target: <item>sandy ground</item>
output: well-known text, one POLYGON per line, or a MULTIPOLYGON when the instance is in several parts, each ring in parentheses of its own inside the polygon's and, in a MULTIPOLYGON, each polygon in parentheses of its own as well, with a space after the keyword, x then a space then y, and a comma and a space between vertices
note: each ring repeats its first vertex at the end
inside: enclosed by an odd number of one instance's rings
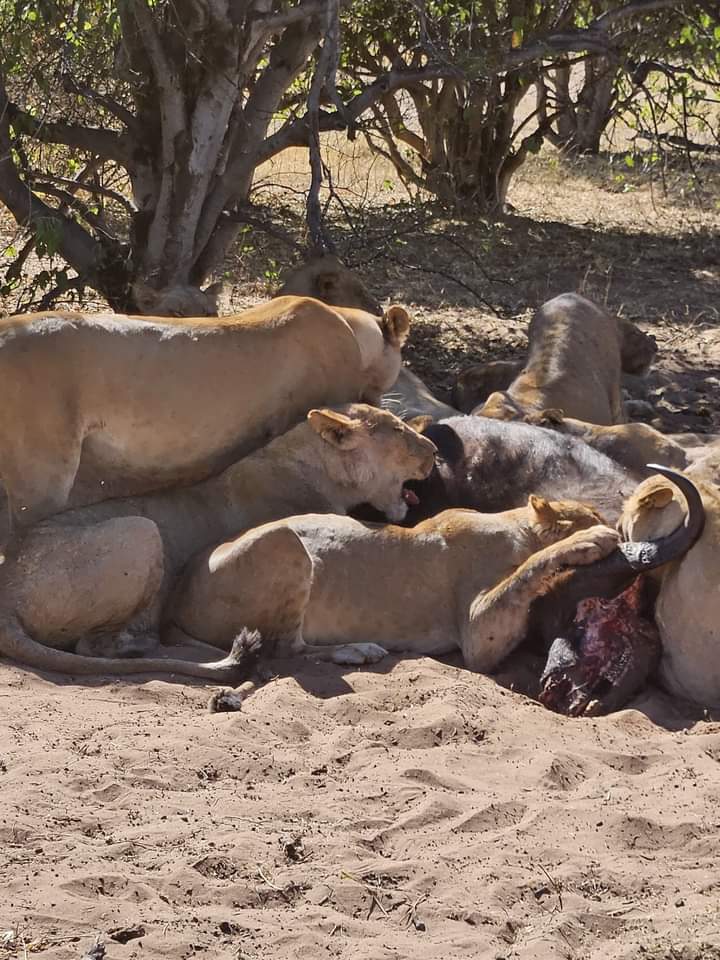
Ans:
MULTIPOLYGON (((209 715, 207 686, 151 680, 145 683, 66 683, 0 664, 0 958, 80 958, 100 937, 110 959, 199 956, 253 960, 336 957, 345 960, 719 960, 720 723, 651 692, 611 719, 571 720, 554 716, 522 696, 446 661, 392 659, 376 668, 353 672, 306 662, 260 690, 238 715, 209 715)), ((495 226, 449 223, 405 230, 416 213, 361 210, 352 231, 336 235, 342 254, 363 269, 380 297, 412 304, 417 320, 408 354, 414 368, 442 392, 457 370, 471 360, 515 355, 523 349, 529 307, 551 294, 578 288, 642 323, 661 342, 658 366, 645 390, 664 429, 720 430, 720 313, 720 255, 712 206, 687 208, 642 188, 622 195, 588 174, 547 165, 538 188, 538 169, 529 164, 512 189, 517 216, 495 226)), ((289 259, 288 250, 258 235, 228 263, 228 308, 238 309, 267 295, 266 264, 289 259)))
POLYGON ((109 957, 344 958, 351 960, 459 959, 707 960, 720 957, 717 856, 720 833, 720 723, 694 719, 657 692, 611 718, 575 721, 548 714, 537 704, 454 665, 423 659, 391 660, 388 666, 356 672, 310 663, 260 689, 238 714, 209 715, 203 687, 152 680, 146 683, 94 685, 60 684, 5 666, 2 671, 0 866, 3 895, 0 956, 78 958, 101 936, 109 957))

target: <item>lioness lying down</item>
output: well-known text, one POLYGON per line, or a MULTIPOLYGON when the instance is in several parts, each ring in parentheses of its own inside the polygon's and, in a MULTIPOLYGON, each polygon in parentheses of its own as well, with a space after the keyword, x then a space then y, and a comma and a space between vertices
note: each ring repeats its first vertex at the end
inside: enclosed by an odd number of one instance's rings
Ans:
POLYGON ((233 317, 178 319, 51 313, 12 317, 0 322, 0 478, 5 486, 14 519, 26 525, 65 508, 81 461, 98 480, 93 487, 81 491, 80 503, 202 479, 292 426, 313 406, 361 400, 377 404, 383 391, 395 381, 400 365, 400 352, 409 330, 409 317, 402 307, 391 307, 380 320, 357 309, 331 308, 310 298, 282 297, 233 317))
POLYGON ((243 645, 219 663, 201 664, 163 658, 123 660, 116 655, 140 655, 156 643, 161 608, 173 580, 192 554, 249 526, 308 509, 343 514, 350 506, 368 500, 394 520, 401 520, 407 511, 405 480, 424 476, 433 466, 434 445, 387 412, 362 405, 350 405, 334 410, 312 410, 305 422, 215 477, 194 486, 133 498, 115 500, 72 510, 38 524, 27 533, 15 558, 0 568, 0 654, 32 667, 69 673, 123 675, 160 672, 227 680, 237 672, 243 645))
POLYGON ((616 318, 603 309, 575 293, 566 293, 544 303, 534 315, 528 330, 529 352, 524 368, 506 390, 492 393, 482 406, 472 412, 479 415, 507 420, 520 419, 529 413, 558 407, 568 416, 596 424, 611 424, 625 421, 621 390, 621 337, 616 318))
MULTIPOLYGON (((716 486, 693 479, 700 492, 705 512, 705 527, 698 541, 683 557, 662 567, 653 574, 660 588, 655 607, 655 617, 662 643, 662 656, 659 669, 659 681, 669 692, 706 707, 720 708, 720 591, 717 586, 720 576, 720 491, 716 486)), ((663 477, 653 476, 643 482, 625 504, 619 523, 623 535, 631 540, 656 540, 678 529, 687 513, 686 499, 672 483, 663 477)))
POLYGON ((388 651, 439 655, 460 647, 466 665, 476 671, 491 672, 524 637, 528 606, 547 578, 568 566, 593 563, 617 547, 618 533, 601 524, 596 510, 578 502, 550 502, 532 495, 525 507, 495 515, 462 510, 448 510, 412 529, 363 523, 348 517, 306 515, 266 524, 201 555, 192 562, 177 591, 170 612, 173 620, 187 635, 228 650, 243 627, 259 629, 266 652, 284 655, 307 653, 342 663, 378 660, 388 651))

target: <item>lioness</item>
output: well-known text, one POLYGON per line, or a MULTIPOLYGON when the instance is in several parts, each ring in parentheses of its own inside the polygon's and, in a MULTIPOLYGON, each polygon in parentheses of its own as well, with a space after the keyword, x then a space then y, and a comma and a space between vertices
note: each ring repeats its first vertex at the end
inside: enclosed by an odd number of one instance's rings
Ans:
MULTIPOLYGON (((290 270, 277 296, 291 294, 314 297, 332 306, 339 307, 354 307, 378 315, 382 315, 382 307, 367 290, 361 280, 334 255, 325 255, 313 257, 290 270)), ((425 415, 437 420, 457 414, 459 411, 435 397, 424 382, 404 365, 399 371, 396 381, 385 393, 382 405, 404 419, 425 415)))
POLYGON ((396 380, 410 320, 404 308, 391 306, 380 320, 359 310, 333 308, 309 298, 282 297, 233 317, 192 319, 140 318, 106 314, 50 313, 11 317, 0 324, 0 470, 14 518, 26 526, 65 507, 82 458, 99 482, 81 491, 80 503, 202 479, 297 423, 312 406, 360 400, 378 404, 382 392, 396 380))
POLYGON ((524 422, 550 428, 564 434, 580 438, 590 446, 619 463, 640 479, 653 472, 647 468, 647 464, 654 463, 682 469, 687 466, 688 458, 686 451, 678 444, 649 425, 641 423, 626 423, 607 426, 592 424, 563 416, 563 412, 558 410, 546 410, 539 413, 528 414, 524 422))
POLYGON ((576 293, 565 293, 543 304, 534 315, 528 331, 529 352, 525 367, 505 391, 494 392, 474 414, 505 420, 522 419, 526 414, 550 408, 560 408, 568 416, 596 424, 611 424, 625 421, 621 390, 621 337, 615 317, 576 293))
MULTIPOLYGON (((496 360, 475 364, 462 370, 458 376, 452 390, 452 403, 461 413, 471 413, 485 402, 492 393, 507 390, 513 381, 523 370, 525 363, 521 360, 496 360)), ((657 345, 654 337, 641 330, 632 322, 624 318, 615 317, 620 337, 620 360, 624 386, 628 389, 639 382, 638 378, 644 376, 648 371, 656 355, 657 345)))
MULTIPOLYGON (((161 606, 173 579, 194 552, 235 534, 244 527, 308 509, 343 514, 351 506, 367 499, 397 522, 407 511, 405 480, 422 477, 433 467, 434 445, 389 413, 363 405, 349 405, 336 409, 312 410, 303 423, 215 477, 191 487, 106 502, 69 511, 38 524, 26 534, 16 559, 0 568, 0 653, 32 667, 69 673, 127 675, 152 671, 220 679, 236 670, 241 649, 222 662, 208 665, 168 659, 100 659, 86 654, 141 654, 149 648, 157 634, 161 606)), ((280 609, 284 600, 279 594, 274 599, 280 609)))
POLYGON ((603 524, 595 509, 577 502, 551 502, 531 495, 525 507, 496 515, 463 510, 448 510, 412 529, 361 523, 348 517, 306 515, 266 524, 193 559, 171 605, 172 620, 192 637, 228 650, 243 627, 260 630, 264 647, 280 655, 304 653, 345 663, 378 660, 388 651, 442 655, 460 646, 467 667, 490 673, 524 637, 529 604, 547 578, 568 566, 592 563, 614 550, 619 534, 603 524), (278 596, 285 602, 279 615, 278 596))
MULTIPOLYGON (((705 511, 705 527, 699 539, 685 556, 662 567, 653 574, 659 585, 659 592, 655 606, 655 617, 662 643, 662 656, 659 669, 659 680, 668 691, 706 707, 720 708, 720 592, 717 585, 720 572, 720 489, 695 480, 705 511)), ((643 481, 625 505, 619 523, 623 535, 630 540, 657 540, 680 527, 687 511, 686 499, 671 482, 658 475, 643 481)))

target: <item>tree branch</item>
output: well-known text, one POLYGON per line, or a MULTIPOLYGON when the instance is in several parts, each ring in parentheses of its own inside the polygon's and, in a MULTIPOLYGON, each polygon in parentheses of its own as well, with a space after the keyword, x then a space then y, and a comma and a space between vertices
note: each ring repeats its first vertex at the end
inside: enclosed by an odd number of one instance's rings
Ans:
POLYGON ((63 79, 63 89, 67 92, 81 96, 93 101, 106 109, 110 114, 114 116, 135 134, 139 133, 137 118, 126 108, 109 96, 100 93, 89 86, 79 83, 69 74, 64 74, 63 79))
POLYGON ((111 199, 121 205, 131 216, 137 213, 137 209, 133 203, 124 196, 113 190, 98 184, 89 184, 72 179, 43 173, 33 173, 34 180, 50 180, 55 183, 62 184, 73 187, 75 191, 82 191, 94 195, 101 196, 111 199))
POLYGON ((129 161, 134 144, 131 138, 126 134, 121 134, 102 128, 87 127, 77 124, 39 120, 7 100, 5 108, 8 119, 17 134, 29 136, 41 142, 65 145, 94 153, 104 158, 126 165, 129 161))
MULTIPOLYGON (((402 88, 431 79, 460 75, 458 69, 442 63, 442 65, 431 65, 415 70, 391 70, 371 84, 346 104, 344 117, 337 111, 330 113, 319 110, 318 117, 319 129, 324 132, 343 129, 356 120, 368 109, 385 95, 402 88)), ((257 155, 258 164, 264 162, 290 146, 308 146, 309 138, 308 116, 303 116, 285 125, 265 140, 257 155)))
POLYGON ((2 75, 0 75, 0 198, 10 211, 18 224, 35 232, 40 224, 54 223, 58 231, 58 253, 79 273, 86 277, 88 283, 100 287, 98 275, 102 250, 98 242, 74 221, 50 207, 37 197, 19 177, 13 160, 9 121, 9 104, 2 75))
POLYGON ((309 127, 309 154, 311 174, 311 182, 307 197, 306 205, 308 230, 312 247, 325 252, 332 252, 332 246, 324 231, 319 196, 323 178, 323 168, 320 147, 320 135, 319 112, 320 96, 323 89, 336 89, 336 73, 339 56, 339 0, 327 0, 325 31, 325 37, 311 85, 307 103, 307 116, 309 127))
POLYGON ((159 194, 148 233, 148 238, 143 267, 147 275, 160 270, 164 257, 170 219, 176 152, 176 142, 187 128, 187 118, 180 80, 168 61, 157 33, 153 13, 145 0, 126 0, 131 6, 141 41, 144 46, 159 97, 161 128, 162 155, 161 159, 162 171, 159 194))

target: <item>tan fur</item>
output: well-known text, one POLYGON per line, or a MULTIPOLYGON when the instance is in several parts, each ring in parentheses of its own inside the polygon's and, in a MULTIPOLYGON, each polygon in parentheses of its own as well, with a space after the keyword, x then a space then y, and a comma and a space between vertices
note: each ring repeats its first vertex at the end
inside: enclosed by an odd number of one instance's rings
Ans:
MULTIPOLYGON (((308 260, 290 271, 277 295, 290 294, 315 297, 332 306, 341 307, 355 307, 377 315, 382 314, 382 308, 367 290, 361 280, 335 256, 325 255, 308 260)), ((394 384, 386 390, 382 402, 385 407, 404 419, 420 415, 429 415, 435 420, 457 415, 459 411, 436 398, 421 379, 406 368, 402 366, 394 384)))
POLYGON ((361 280, 334 255, 326 254, 318 257, 313 257, 290 270, 286 275, 283 284, 277 292, 277 296, 289 295, 314 297, 331 306, 346 307, 354 307, 379 316, 383 311, 377 300, 370 294, 361 280))
POLYGON ((161 606, 173 579, 195 552, 234 535, 246 527, 309 510, 341 514, 365 500, 398 522, 407 512, 402 483, 426 476, 433 466, 434 445, 388 412, 361 405, 310 411, 305 422, 214 477, 194 486, 87 506, 44 521, 28 531, 16 555, 0 567, 0 654, 37 668, 73 673, 126 674, 161 671, 215 677, 234 668, 234 662, 211 668, 156 659, 140 661, 100 660, 75 655, 83 651, 108 655, 146 651, 157 634, 161 606))
POLYGON ((397 376, 410 318, 401 307, 391 307, 380 320, 355 309, 331 308, 313 299, 286 297, 231 317, 181 319, 50 313, 11 317, 0 324, 0 473, 15 517, 28 524, 65 507, 82 457, 99 480, 110 484, 82 491, 81 503, 201 479, 297 423, 312 405, 362 400, 374 403, 397 376))
POLYGON ((617 532, 599 524, 600 516, 590 507, 572 502, 548 502, 532 495, 526 507, 497 514, 482 514, 469 510, 448 510, 412 528, 364 524, 349 518, 308 515, 268 524, 205 553, 193 561, 172 605, 172 619, 191 635, 225 650, 241 627, 257 627, 279 654, 306 653, 344 663, 377 660, 387 651, 442 655, 460 646, 468 668, 491 672, 525 636, 529 605, 547 578, 569 565, 590 563, 609 553, 618 544, 617 532), (284 609, 279 619, 276 612, 278 596, 295 598, 294 616, 284 609), (281 574, 294 565, 293 574, 281 574))
MULTIPOLYGON (((663 651, 659 672, 661 682, 668 691, 706 707, 720 708, 720 591, 718 587, 720 576, 720 489, 694 478, 702 497, 706 517, 704 530, 699 540, 682 558, 658 569, 653 575, 659 583, 659 593, 655 606, 655 617, 660 633, 663 651)), ((687 509, 684 497, 670 481, 656 475, 644 481, 625 504, 618 526, 624 537, 633 541, 658 539, 672 532, 683 520, 687 509)))
POLYGON ((564 417, 560 410, 545 410, 540 413, 527 415, 524 419, 527 423, 545 427, 582 439, 590 446, 619 463, 638 477, 647 476, 646 464, 651 463, 682 469, 687 465, 688 460, 686 452, 681 446, 647 424, 639 423, 627 423, 608 426, 586 423, 576 419, 564 417))
POLYGON ((687 469, 686 473, 694 479, 698 479, 707 483, 720 485, 720 439, 711 441, 703 446, 688 451, 688 458, 690 465, 687 469))
MULTIPOLYGON (((461 371, 453 388, 452 395, 452 403, 463 413, 477 412, 476 408, 486 402, 491 394, 508 390, 513 380, 523 372, 524 363, 518 360, 497 360, 476 364, 461 371)), ((642 331, 629 320, 617 317, 616 321, 618 334, 620 339, 620 365, 623 373, 632 375, 631 380, 648 371, 656 354, 657 346, 654 338, 642 331)), ((578 303, 590 304, 572 293, 565 296, 574 298, 578 303)))
POLYGON ((620 336, 616 319, 604 310, 577 294, 563 294, 542 305, 533 317, 528 331, 529 353, 525 367, 506 391, 493 393, 474 413, 503 420, 521 419, 528 413, 554 408, 562 409, 566 415, 596 424, 610 424, 624 421, 620 382, 620 336))

